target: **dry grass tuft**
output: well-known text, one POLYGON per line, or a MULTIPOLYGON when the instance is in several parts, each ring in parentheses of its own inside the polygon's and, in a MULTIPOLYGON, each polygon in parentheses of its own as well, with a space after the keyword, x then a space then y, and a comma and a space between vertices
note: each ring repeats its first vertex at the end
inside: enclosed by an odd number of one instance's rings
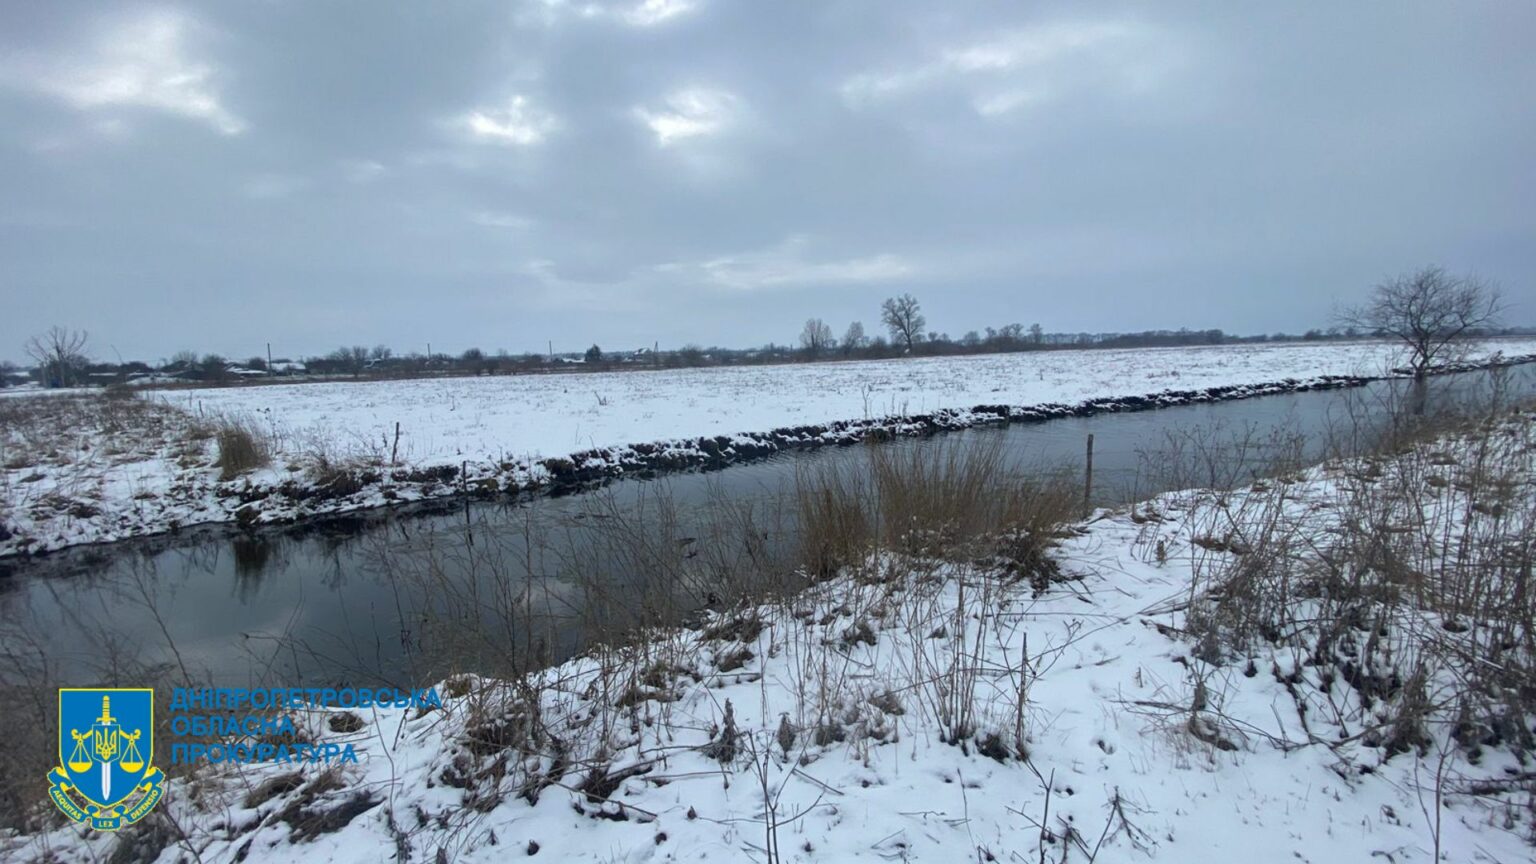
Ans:
POLYGON ((960 560, 979 557, 1014 561, 1032 573, 1046 564, 1043 551, 1056 527, 1077 517, 1077 491, 1063 472, 1055 470, 1028 471, 1005 457, 1000 436, 962 447, 939 441, 919 442, 918 446, 872 445, 864 465, 839 465, 803 472, 797 479, 797 516, 803 562, 812 574, 823 578, 864 559, 871 550, 887 550, 915 556, 960 560))
POLYGON ((214 434, 218 447, 217 466, 220 470, 220 481, 227 481, 270 464, 272 448, 267 436, 252 424, 243 420, 226 418, 218 423, 214 434))

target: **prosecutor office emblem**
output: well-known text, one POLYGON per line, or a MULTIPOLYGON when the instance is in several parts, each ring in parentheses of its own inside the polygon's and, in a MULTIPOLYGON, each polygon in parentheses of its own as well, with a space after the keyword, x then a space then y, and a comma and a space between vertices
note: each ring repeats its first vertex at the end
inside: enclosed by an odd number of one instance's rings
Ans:
POLYGON ((145 688, 80 689, 68 688, 59 690, 59 765, 49 773, 51 799, 68 818, 106 832, 134 824, 150 812, 163 796, 165 775, 152 764, 154 752, 154 690, 145 688))

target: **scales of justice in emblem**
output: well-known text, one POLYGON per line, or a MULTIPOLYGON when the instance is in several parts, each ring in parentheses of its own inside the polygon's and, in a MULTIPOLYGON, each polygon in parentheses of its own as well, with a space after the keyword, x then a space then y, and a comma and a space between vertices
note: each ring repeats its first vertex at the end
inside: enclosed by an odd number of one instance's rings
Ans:
POLYGON ((140 820, 162 797, 164 775, 151 764, 153 753, 153 693, 151 689, 60 689, 60 765, 50 773, 50 797, 67 816, 78 822, 88 822, 97 830, 115 830, 140 820))

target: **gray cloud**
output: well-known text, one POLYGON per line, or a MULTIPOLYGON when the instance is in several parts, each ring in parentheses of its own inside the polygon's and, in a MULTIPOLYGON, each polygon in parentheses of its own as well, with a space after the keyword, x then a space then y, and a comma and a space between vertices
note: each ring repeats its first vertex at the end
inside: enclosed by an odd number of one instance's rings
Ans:
POLYGON ((55 322, 91 330, 100 353, 157 358, 183 347, 236 354, 321 352, 340 343, 392 343, 398 350, 607 345, 789 342, 807 316, 874 325, 881 298, 907 290, 922 299, 932 327, 955 334, 991 324, 1038 321, 1049 330, 1215 327, 1247 332, 1323 325, 1335 300, 1355 297, 1381 276, 1431 261, 1501 280, 1521 321, 1535 319, 1536 215, 1536 122, 1523 96, 1536 88, 1536 62, 1523 43, 1536 28, 1536 9, 1511 5, 1353 4, 1341 9, 887 3, 749 4, 678 0, 592 3, 533 0, 512 4, 225 3, 111 7, 79 2, 9 5, 0 11, 0 271, 6 290, 0 356, 18 357, 24 337, 55 322))
MULTIPOLYGON (((222 135, 239 135, 247 124, 223 105, 217 81, 220 71, 190 43, 202 40, 195 21, 182 12, 169 9, 147 9, 132 14, 109 17, 93 23, 77 42, 67 43, 44 53, 19 47, 0 68, 0 80, 15 88, 52 97, 83 112, 130 107, 160 111, 204 123, 222 135)), ((110 118, 103 121, 120 130, 122 121, 110 118)))

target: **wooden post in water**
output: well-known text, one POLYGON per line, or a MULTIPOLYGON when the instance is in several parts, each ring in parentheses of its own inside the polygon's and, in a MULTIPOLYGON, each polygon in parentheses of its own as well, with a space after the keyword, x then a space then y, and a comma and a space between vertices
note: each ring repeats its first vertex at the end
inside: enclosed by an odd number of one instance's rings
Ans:
POLYGON ((1091 512, 1091 502, 1093 479, 1094 434, 1089 433, 1087 437, 1086 452, 1086 467, 1083 506, 1085 515, 1091 512))
POLYGON ((470 498, 468 494, 467 479, 467 460, 462 460, 459 475, 459 479, 461 487, 461 496, 463 500, 467 543, 470 547, 474 547, 474 537, 470 509, 470 498))

